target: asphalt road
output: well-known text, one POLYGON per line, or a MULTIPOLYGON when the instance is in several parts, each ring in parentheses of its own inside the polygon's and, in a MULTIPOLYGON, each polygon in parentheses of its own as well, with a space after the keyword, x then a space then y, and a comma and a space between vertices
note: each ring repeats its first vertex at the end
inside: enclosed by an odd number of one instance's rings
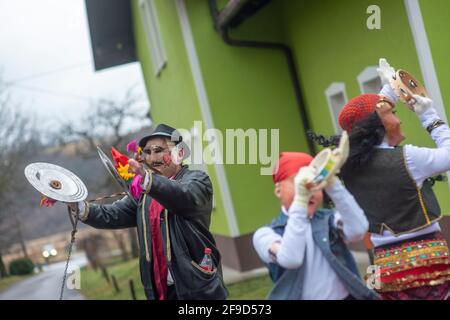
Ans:
MULTIPOLYGON (((15 284, 5 291, 0 294, 0 300, 58 300, 59 298, 65 266, 65 262, 60 262, 43 267, 43 272, 15 284)), ((75 268, 81 267, 87 264, 86 256, 82 255, 78 255, 73 257, 69 265, 68 274, 69 281, 72 285, 76 283, 74 278, 77 273, 75 268)), ((85 298, 75 289, 69 289, 67 285, 65 285, 63 300, 82 300, 85 298)))

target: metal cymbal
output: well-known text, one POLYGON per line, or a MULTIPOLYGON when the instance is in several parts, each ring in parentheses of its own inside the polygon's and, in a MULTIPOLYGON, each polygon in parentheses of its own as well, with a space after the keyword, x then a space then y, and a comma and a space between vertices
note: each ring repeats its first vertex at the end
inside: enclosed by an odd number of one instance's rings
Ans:
POLYGON ((70 203, 71 202, 77 202, 85 200, 88 195, 88 190, 82 181, 74 174, 70 171, 62 167, 48 163, 32 163, 25 168, 24 173, 30 184, 42 194, 47 197, 58 201, 70 203))

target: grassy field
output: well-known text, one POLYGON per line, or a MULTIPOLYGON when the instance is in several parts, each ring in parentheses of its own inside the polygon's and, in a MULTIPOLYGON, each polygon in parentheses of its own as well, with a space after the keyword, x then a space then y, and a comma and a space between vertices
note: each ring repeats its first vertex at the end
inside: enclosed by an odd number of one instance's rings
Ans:
POLYGON ((265 299, 273 285, 271 280, 268 275, 259 277, 241 282, 232 284, 227 286, 230 294, 228 298, 230 300, 261 300, 265 299))
POLYGON ((25 276, 10 276, 3 278, 0 279, 0 292, 4 291, 14 284, 31 276, 32 275, 27 275, 25 276))
MULTIPOLYGON (((116 278, 120 292, 116 292, 112 283, 108 283, 100 270, 95 271, 89 267, 81 269, 81 292, 87 299, 96 300, 131 300, 131 295, 129 285, 129 279, 133 279, 134 282, 136 295, 138 300, 145 299, 145 295, 143 289, 140 279, 139 268, 139 263, 136 258, 127 262, 121 262, 107 268, 110 278, 113 274, 116 278)), ((236 300, 245 299, 253 300, 260 299, 264 299, 272 286, 271 280, 267 275, 227 286, 230 294, 228 299, 236 300)))
POLYGON ((82 268, 81 273, 81 292, 87 299, 96 300, 132 300, 129 282, 131 278, 134 282, 136 296, 138 300, 145 299, 145 296, 141 282, 139 272, 139 262, 137 258, 129 261, 118 263, 107 268, 110 279, 109 284, 103 275, 100 269, 96 271, 89 267, 82 268), (120 291, 116 292, 112 282, 112 275, 116 278, 120 291))

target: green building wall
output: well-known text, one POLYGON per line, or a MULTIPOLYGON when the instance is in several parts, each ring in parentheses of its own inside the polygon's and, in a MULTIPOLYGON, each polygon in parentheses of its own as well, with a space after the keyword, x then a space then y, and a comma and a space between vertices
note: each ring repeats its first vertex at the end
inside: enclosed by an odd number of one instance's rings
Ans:
MULTIPOLYGON (((143 27, 138 0, 132 0, 132 7, 135 38, 138 59, 141 64, 146 87, 151 104, 151 113, 155 123, 166 123, 178 128, 190 129, 196 120, 203 121, 199 106, 194 83, 183 39, 179 21, 174 1, 160 0, 154 1, 155 8, 158 18, 167 59, 167 64, 158 77, 155 75, 143 27)), ((213 165, 207 168, 213 185, 215 205, 212 216, 211 229, 215 234, 229 235, 230 231, 220 195, 219 187, 213 165)))
MULTIPOLYGON (((404 5, 402 0, 325 0, 317 1, 295 0, 274 0, 230 33, 233 38, 254 40, 286 42, 293 49, 301 81, 301 85, 313 129, 324 134, 334 134, 331 116, 324 92, 332 82, 345 82, 348 99, 361 93, 356 78, 367 66, 377 65, 379 57, 385 57, 394 67, 407 69, 422 80, 415 47, 404 5), (374 4, 381 8, 381 30, 370 30, 366 28, 367 7, 374 4)), ((307 151, 307 145, 285 57, 281 52, 272 50, 232 47, 224 43, 214 28, 206 0, 185 0, 195 45, 215 127, 225 133, 225 129, 280 129, 280 151, 307 151)), ((203 120, 199 104, 174 0, 154 0, 168 61, 167 65, 158 78, 154 74, 144 33, 137 0, 133 0, 134 25, 138 57, 141 63, 151 105, 152 115, 156 123, 165 122, 177 127, 191 128, 195 120, 203 120)), ((226 164, 225 170, 241 235, 252 232, 258 227, 270 221, 279 212, 279 204, 274 195, 271 177, 260 175, 260 165, 248 165, 226 164)), ((421 7, 444 100, 448 108, 450 102, 449 43, 442 40, 442 30, 449 30, 450 19, 445 0, 420 0, 421 7)), ((433 147, 434 143, 422 128, 416 115, 399 103, 398 110, 407 138, 406 143, 433 147)), ((222 235, 230 235, 214 166, 207 166, 215 192, 216 207, 213 212, 212 232, 222 235)), ((445 215, 450 213, 449 187, 447 183, 437 183, 435 189, 445 215)), ((223 5, 227 1, 218 1, 223 5)))
MULTIPOLYGON (((358 1, 346 0, 299 1, 277 0, 282 4, 284 15, 286 39, 294 51, 301 78, 301 84, 314 131, 326 134, 334 134, 332 119, 324 92, 332 82, 344 82, 349 100, 360 93, 357 77, 367 66, 378 65, 378 59, 383 56, 396 68, 402 68, 417 76, 419 80, 423 82, 417 55, 406 11, 402 0, 362 0, 358 1), (366 26, 366 21, 369 16, 366 12, 367 6, 376 4, 381 8, 381 30, 369 30, 366 26)), ((448 10, 441 10, 450 6, 444 4, 445 0, 420 1, 423 8, 427 29, 442 91, 446 90, 443 98, 448 102, 450 98, 449 55, 449 41, 442 41, 443 30, 449 30, 450 20, 448 10)), ((407 137, 405 143, 433 147, 435 144, 421 125, 416 115, 399 102, 397 106, 398 114, 402 121, 402 126, 407 137)), ((435 189, 444 214, 450 215, 449 184, 436 182, 435 189)))
POLYGON ((439 83, 445 109, 448 116, 450 119, 450 34, 450 2, 446 0, 422 0, 419 2, 431 51, 435 69, 439 83))
MULTIPOLYGON (((187 0, 186 4, 193 33, 197 52, 208 95, 215 126, 224 133, 226 129, 241 128, 245 130, 250 128, 261 129, 280 129, 280 151, 307 151, 306 140, 285 56, 282 52, 274 50, 234 47, 225 43, 213 27, 213 22, 208 7, 208 2, 203 0, 187 0)), ((280 205, 273 192, 274 188, 271 176, 261 176, 260 171, 261 165, 250 165, 226 164, 225 169, 233 201, 240 234, 252 233, 256 228, 269 222, 279 213, 280 205)), ((280 6, 275 2, 270 4, 232 32, 232 38, 271 41, 284 41, 284 31, 282 27, 280 6)))

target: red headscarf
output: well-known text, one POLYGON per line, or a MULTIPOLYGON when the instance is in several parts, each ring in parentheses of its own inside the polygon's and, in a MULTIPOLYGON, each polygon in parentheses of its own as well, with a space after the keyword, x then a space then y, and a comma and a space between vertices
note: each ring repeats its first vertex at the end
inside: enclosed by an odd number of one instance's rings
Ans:
POLYGON ((380 97, 376 94, 363 94, 353 98, 344 106, 339 115, 338 120, 339 124, 343 130, 345 130, 350 134, 355 125, 358 121, 362 120, 368 116, 375 111, 376 106, 380 99, 380 97))
POLYGON ((278 161, 275 166, 273 174, 273 179, 274 183, 277 183, 293 176, 296 175, 300 168, 304 167, 309 165, 314 158, 308 154, 299 152, 282 152, 278 161))

